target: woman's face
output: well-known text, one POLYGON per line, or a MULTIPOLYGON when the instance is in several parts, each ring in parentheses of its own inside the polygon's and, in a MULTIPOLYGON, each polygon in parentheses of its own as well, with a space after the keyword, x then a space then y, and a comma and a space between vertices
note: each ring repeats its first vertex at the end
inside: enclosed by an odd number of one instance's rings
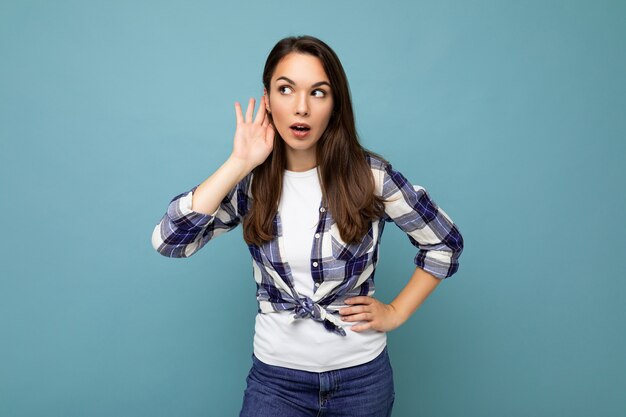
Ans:
POLYGON ((298 53, 289 53, 278 63, 270 81, 270 91, 265 90, 267 110, 271 112, 274 126, 287 145, 287 158, 307 156, 311 157, 315 152, 316 144, 328 125, 333 107, 333 99, 330 82, 319 58, 311 55, 298 53))

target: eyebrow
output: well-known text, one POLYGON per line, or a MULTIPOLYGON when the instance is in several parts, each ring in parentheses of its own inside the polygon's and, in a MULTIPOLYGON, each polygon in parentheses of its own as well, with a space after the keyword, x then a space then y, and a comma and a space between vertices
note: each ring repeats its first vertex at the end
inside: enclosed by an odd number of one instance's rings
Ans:
MULTIPOLYGON (((328 82, 324 81, 320 81, 311 85, 311 87, 317 87, 323 85, 327 85, 328 87, 332 87, 331 86, 328 82)), ((278 81, 282 79, 295 86, 296 84, 295 82, 284 76, 282 76, 276 79, 276 81, 278 81)))

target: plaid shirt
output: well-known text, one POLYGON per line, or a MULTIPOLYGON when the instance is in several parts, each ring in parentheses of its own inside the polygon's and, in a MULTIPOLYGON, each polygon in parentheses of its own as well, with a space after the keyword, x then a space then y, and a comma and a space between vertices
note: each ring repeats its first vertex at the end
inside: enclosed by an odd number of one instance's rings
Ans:
MULTIPOLYGON (((310 263, 315 290, 312 298, 302 296, 295 290, 289 264, 282 259, 285 252, 280 214, 276 214, 274 221, 275 238, 261 246, 248 245, 253 261, 253 273, 257 288, 258 312, 265 313, 290 310, 295 312, 292 320, 310 318, 323 324, 327 330, 346 336, 337 317, 339 309, 346 306, 344 300, 352 296, 374 295, 374 273, 378 258, 378 247, 385 223, 392 221, 407 234, 411 243, 419 249, 414 261, 416 265, 440 279, 448 278, 457 271, 459 257, 463 249, 463 239, 458 229, 449 217, 429 196, 423 187, 413 185, 389 164, 368 155, 368 159, 375 181, 376 193, 386 199, 384 216, 371 222, 369 230, 360 243, 344 243, 330 211, 320 203, 319 220, 313 242, 310 263)), ((237 227, 250 208, 252 172, 227 194, 212 216, 192 211, 192 193, 197 187, 172 199, 164 216, 154 230, 152 238, 153 247, 163 256, 181 258, 191 256, 212 239, 237 227)))

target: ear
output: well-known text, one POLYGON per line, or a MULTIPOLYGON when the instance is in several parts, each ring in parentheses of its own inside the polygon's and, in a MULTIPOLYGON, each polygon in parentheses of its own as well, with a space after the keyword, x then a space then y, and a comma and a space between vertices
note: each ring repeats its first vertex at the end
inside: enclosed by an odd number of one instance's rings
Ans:
POLYGON ((264 91, 265 101, 266 109, 268 113, 271 113, 269 102, 269 96, 265 87, 263 90, 264 91))

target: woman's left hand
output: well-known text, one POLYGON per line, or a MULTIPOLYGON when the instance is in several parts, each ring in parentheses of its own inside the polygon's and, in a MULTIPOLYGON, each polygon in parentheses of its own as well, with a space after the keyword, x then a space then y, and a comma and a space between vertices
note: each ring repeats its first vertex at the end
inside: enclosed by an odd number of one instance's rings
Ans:
POLYGON ((403 321, 400 317, 400 315, 393 305, 389 304, 385 304, 370 296, 357 296, 346 299, 344 303, 352 305, 338 310, 341 315, 341 320, 349 322, 360 321, 364 321, 365 323, 356 324, 350 327, 354 331, 361 331, 369 329, 385 332, 392 330, 400 326, 403 321))

